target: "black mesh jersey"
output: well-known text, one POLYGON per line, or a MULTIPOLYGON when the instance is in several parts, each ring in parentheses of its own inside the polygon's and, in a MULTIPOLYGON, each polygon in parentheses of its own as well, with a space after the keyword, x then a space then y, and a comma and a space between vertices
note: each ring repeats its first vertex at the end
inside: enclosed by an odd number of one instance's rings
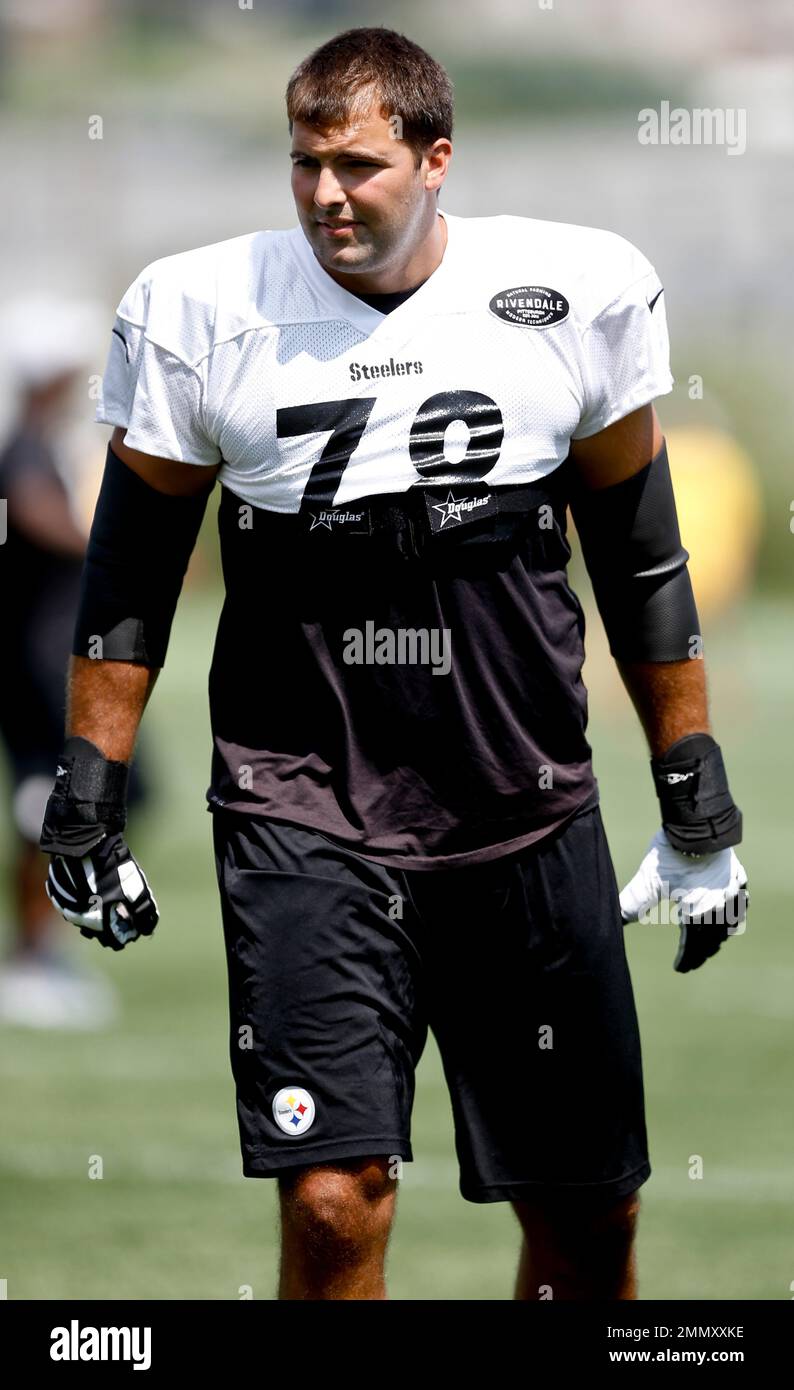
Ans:
POLYGON ((306 519, 248 507, 224 488, 218 513, 226 591, 209 679, 214 748, 208 803, 309 826, 386 865, 431 869, 491 860, 537 840, 598 798, 586 736, 586 693, 581 679, 584 621, 581 606, 568 584, 564 467, 549 479, 529 510, 439 533, 420 556, 400 553, 388 531, 342 537, 306 519))

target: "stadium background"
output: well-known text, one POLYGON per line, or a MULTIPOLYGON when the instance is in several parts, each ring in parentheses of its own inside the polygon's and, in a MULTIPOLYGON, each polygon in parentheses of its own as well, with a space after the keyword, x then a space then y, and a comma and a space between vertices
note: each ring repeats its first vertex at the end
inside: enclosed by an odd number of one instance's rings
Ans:
MULTIPOLYGON (((288 74, 308 49, 349 24, 388 23, 423 44, 448 67, 457 91, 456 153, 440 206, 468 216, 504 212, 611 228, 635 242, 655 264, 665 286, 676 389, 659 403, 704 622, 714 721, 747 830, 741 856, 751 876, 751 927, 698 973, 680 977, 671 968, 678 933, 670 926, 625 929, 642 1033, 653 1178, 641 1190, 640 1297, 670 1299, 790 1299, 794 1285, 790 1219, 794 1194, 794 1121, 791 1114, 792 886, 790 869, 792 537, 790 334, 793 282, 794 23, 785 3, 703 0, 660 7, 652 0, 581 0, 547 10, 518 0, 435 0, 435 4, 252 4, 60 0, 29 6, 0 2, 0 163, 4 202, 0 305, 22 289, 99 298, 107 321, 92 370, 102 371, 114 304, 148 260, 257 228, 293 225, 282 95, 288 74), (638 144, 637 112, 661 104, 746 109, 748 149, 638 144), (89 118, 102 116, 102 139, 89 139, 89 118), (703 1156, 704 1177, 689 1177, 691 1156, 703 1156)), ((206 675, 221 602, 212 502, 177 615, 168 660, 146 716, 158 793, 132 844, 157 894, 162 918, 154 939, 101 963, 122 993, 123 1017, 108 1032, 63 1034, 10 1029, 0 1032, 0 1271, 9 1298, 237 1298, 247 1284, 257 1299, 273 1298, 276 1278, 276 1185, 241 1178, 227 1040, 225 967, 204 792, 210 767, 206 675), (103 1180, 87 1177, 92 1154, 104 1158, 103 1180)), ((450 1108, 432 1038, 420 1066, 413 1136, 416 1163, 406 1166, 387 1266, 392 1299, 509 1299, 517 1256, 518 1227, 507 1204, 472 1206, 458 1196, 450 1108)), ((608 834, 621 884, 634 870, 658 821, 643 736, 608 657, 597 616, 587 626, 590 735, 608 834)), ((90 511, 100 478, 107 431, 93 424, 89 387, 71 439, 81 466, 74 506, 90 511)), ((13 408, 7 381, 0 375, 0 423, 13 408)), ((0 918, 6 927, 11 906, 4 879, 0 918)), ((11 826, 4 822, 0 850, 7 865, 11 826)), ((584 597, 590 593, 577 558, 573 575, 584 597)), ((262 642, 267 638, 268 595, 262 595, 262 642)), ((73 950, 101 954, 74 934, 73 950)))

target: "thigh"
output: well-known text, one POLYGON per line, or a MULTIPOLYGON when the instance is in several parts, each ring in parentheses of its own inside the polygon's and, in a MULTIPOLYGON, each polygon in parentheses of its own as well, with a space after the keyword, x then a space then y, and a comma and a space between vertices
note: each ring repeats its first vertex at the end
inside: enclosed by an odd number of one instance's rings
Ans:
POLYGON ((439 1044, 452 1100, 463 1195, 473 1201, 516 1200, 541 1192, 596 1193, 617 1199, 633 1190, 649 1176, 639 1029, 624 944, 616 880, 598 806, 549 837, 501 863, 480 892, 474 879, 468 890, 451 892, 443 913, 449 935, 429 977, 430 1022, 439 1044))
POLYGON ((335 845, 312 829, 216 810, 213 822, 229 981, 231 1065, 235 1081, 244 1173, 249 1176, 274 1176, 298 1165, 378 1153, 411 1160, 410 1123, 414 1092, 414 1069, 426 1038, 416 965, 403 925, 389 914, 398 886, 387 870, 335 845))

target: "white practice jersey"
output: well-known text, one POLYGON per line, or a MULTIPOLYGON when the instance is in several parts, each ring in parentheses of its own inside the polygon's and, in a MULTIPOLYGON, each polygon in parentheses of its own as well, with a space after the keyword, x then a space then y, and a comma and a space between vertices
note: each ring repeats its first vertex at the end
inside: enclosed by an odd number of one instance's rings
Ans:
POLYGON ((494 487, 540 479, 566 459, 570 439, 586 438, 672 388, 664 298, 656 270, 634 245, 610 231, 507 215, 469 219, 444 213, 449 238, 441 263, 416 293, 386 315, 338 285, 320 266, 299 226, 285 231, 260 231, 156 260, 139 273, 118 306, 96 420, 126 428, 126 444, 142 452, 199 465, 220 465, 219 481, 256 508, 297 513, 312 478, 310 493, 338 508, 365 496, 404 491, 424 479, 443 484, 479 477, 494 487))
POLYGON ((126 444, 147 454, 220 468, 218 520, 226 592, 209 677, 213 751, 209 806, 308 826, 382 864, 432 870, 488 861, 529 845, 599 801, 586 730, 583 611, 567 580, 566 506, 570 441, 594 434, 672 387, 662 286, 652 265, 632 244, 611 232, 510 216, 466 218, 444 214, 449 234, 442 262, 422 285, 386 313, 340 287, 318 263, 301 229, 262 231, 159 260, 141 273, 119 303, 97 419, 126 429, 126 444))

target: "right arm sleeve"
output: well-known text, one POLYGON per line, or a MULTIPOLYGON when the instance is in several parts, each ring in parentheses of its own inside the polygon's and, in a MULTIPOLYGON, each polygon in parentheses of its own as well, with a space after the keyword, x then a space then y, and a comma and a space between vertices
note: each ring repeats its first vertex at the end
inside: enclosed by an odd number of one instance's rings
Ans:
MULTIPOLYGON (((118 305, 95 417, 96 422, 120 426, 126 430, 125 444, 149 455, 200 465, 216 465, 221 462, 221 452, 210 437, 204 421, 203 381, 201 371, 153 340, 149 328, 152 297, 158 293, 156 281, 147 267, 131 285, 118 305)), ((165 305, 160 305, 160 319, 166 312, 165 305)), ((179 334, 179 325, 174 324, 173 332, 179 334)))

